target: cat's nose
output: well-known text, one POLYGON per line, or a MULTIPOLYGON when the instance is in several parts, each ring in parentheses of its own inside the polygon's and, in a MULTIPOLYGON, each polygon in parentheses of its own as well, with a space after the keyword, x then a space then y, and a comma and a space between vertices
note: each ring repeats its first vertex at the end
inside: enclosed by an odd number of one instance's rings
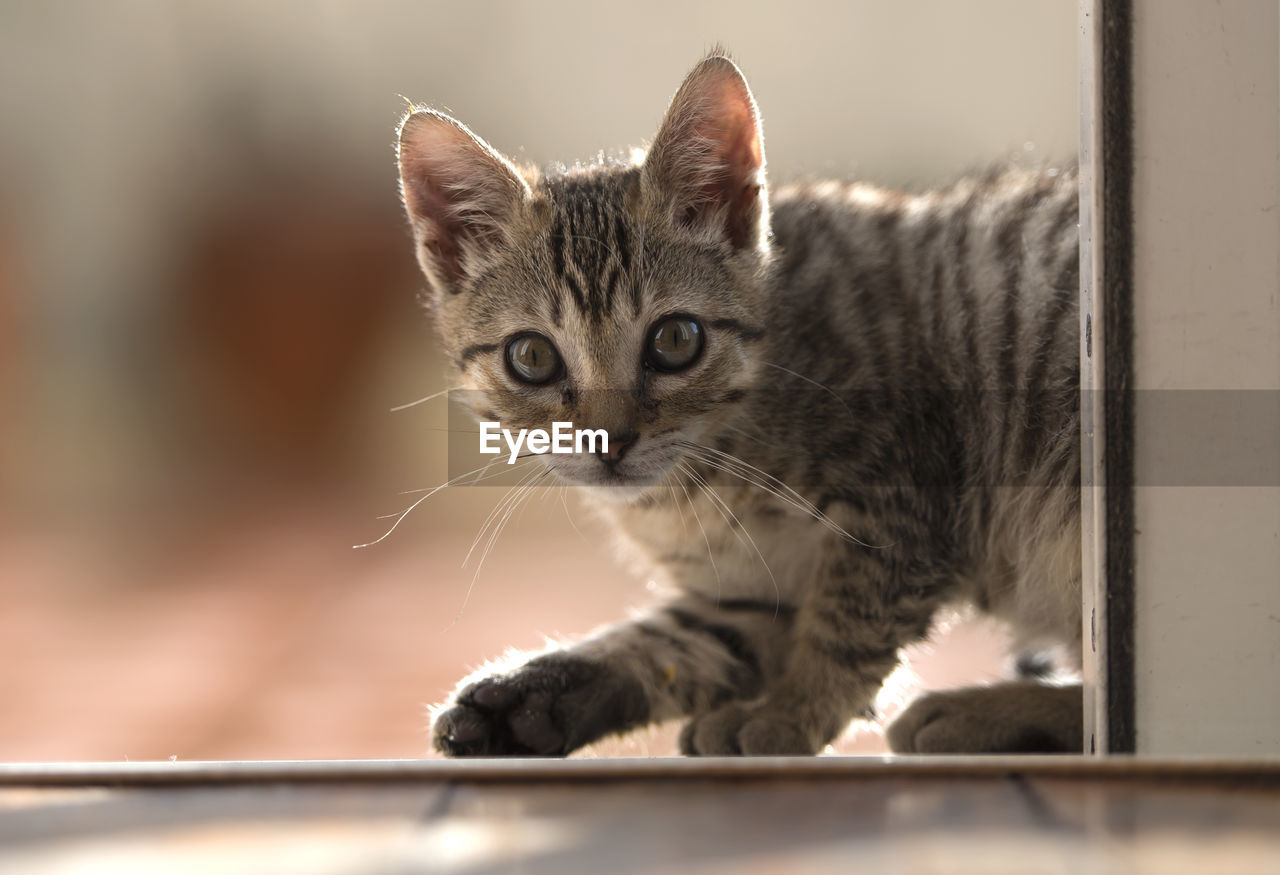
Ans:
POLYGON ((637 441, 639 434, 633 431, 610 433, 608 440, 608 449, 599 453, 601 459, 607 466, 612 467, 616 465, 637 441))

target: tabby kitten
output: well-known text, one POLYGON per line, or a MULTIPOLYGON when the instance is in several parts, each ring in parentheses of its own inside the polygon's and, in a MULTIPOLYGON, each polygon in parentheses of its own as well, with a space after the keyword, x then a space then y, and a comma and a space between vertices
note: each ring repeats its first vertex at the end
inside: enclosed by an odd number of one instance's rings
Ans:
MULTIPOLYGON (((760 115, 736 64, 717 53, 698 64, 679 88, 647 154, 635 163, 602 163, 541 174, 514 165, 458 122, 433 110, 415 109, 401 122, 398 152, 403 197, 444 347, 482 417, 512 428, 548 428, 555 419, 609 432, 609 452, 540 457, 560 479, 585 488, 633 555, 671 588, 670 600, 646 614, 501 671, 480 671, 434 713, 433 744, 447 755, 564 755, 604 735, 675 718, 687 719, 679 744, 686 754, 814 754, 870 708, 904 646, 925 637, 941 608, 966 603, 1011 623, 1021 649, 1052 642, 1081 647, 1076 173, 1002 171, 915 196, 837 182, 767 191, 760 115)), ((1080 751, 1081 689, 1022 682, 925 695, 887 731, 892 749, 902 752, 1080 751)))

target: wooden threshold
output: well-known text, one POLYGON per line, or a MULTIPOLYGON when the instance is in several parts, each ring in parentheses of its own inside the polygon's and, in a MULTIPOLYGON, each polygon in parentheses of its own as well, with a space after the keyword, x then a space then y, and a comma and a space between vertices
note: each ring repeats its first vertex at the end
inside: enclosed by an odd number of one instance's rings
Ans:
POLYGON ((677 875, 752 875, 768 873, 968 873, 974 875, 1099 872, 1274 874, 1280 857, 1280 760, 1165 760, 1085 757, 911 758, 820 757, 800 759, 678 759, 90 763, 14 764, 0 767, 0 872, 32 875, 232 872, 241 875, 387 875, 393 873, 677 875))
POLYGON ((484 758, 457 760, 381 760, 78 762, 0 764, 0 785, 140 786, 280 782, 474 782, 478 783, 575 782, 674 779, 750 779, 965 778, 984 779, 1010 776, 1094 779, 1255 780, 1280 783, 1280 756, 1257 759, 1181 757, 1177 758, 1038 756, 946 757, 834 756, 825 757, 694 758, 668 757, 588 759, 484 758))

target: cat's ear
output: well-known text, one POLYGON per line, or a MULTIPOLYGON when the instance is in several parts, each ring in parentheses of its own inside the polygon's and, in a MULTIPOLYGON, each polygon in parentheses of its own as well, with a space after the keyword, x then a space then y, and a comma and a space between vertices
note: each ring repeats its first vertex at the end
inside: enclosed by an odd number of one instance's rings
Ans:
POLYGON ((410 112, 400 124, 397 150, 402 194, 413 232, 420 266, 437 292, 458 291, 462 280, 478 272, 493 246, 509 239, 512 224, 531 189, 509 161, 457 121, 444 114, 425 109, 410 112))
POLYGON ((644 163, 644 176, 650 187, 662 196, 663 207, 677 223, 711 231, 727 239, 735 249, 764 248, 767 239, 768 209, 765 177, 765 160, 759 112, 747 83, 737 66, 727 58, 717 55, 706 58, 689 74, 674 97, 644 163))

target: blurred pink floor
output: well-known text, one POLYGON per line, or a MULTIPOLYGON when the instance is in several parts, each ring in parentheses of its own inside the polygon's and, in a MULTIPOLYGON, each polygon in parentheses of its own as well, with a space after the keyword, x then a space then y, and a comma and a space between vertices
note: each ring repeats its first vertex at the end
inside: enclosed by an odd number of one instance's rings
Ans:
MULTIPOLYGON (((428 756, 425 705, 441 700, 462 674, 508 647, 538 648, 548 636, 581 634, 645 600, 645 586, 615 565, 590 522, 574 511, 575 530, 557 496, 536 500, 505 532, 471 586, 475 564, 459 567, 484 514, 410 518, 391 539, 365 550, 351 547, 380 533, 382 524, 341 507, 241 514, 169 531, 65 536, 0 526, 0 636, 4 657, 0 664, 0 761, 82 760, 379 758, 428 756)), ((938 654, 914 649, 911 669, 933 688, 990 679, 1000 671, 1002 636, 990 626, 961 623, 948 634, 938 654)), ((597 744, 586 754, 673 754, 676 726, 597 744)), ((865 726, 837 743, 837 752, 884 752, 881 735, 865 726)))

